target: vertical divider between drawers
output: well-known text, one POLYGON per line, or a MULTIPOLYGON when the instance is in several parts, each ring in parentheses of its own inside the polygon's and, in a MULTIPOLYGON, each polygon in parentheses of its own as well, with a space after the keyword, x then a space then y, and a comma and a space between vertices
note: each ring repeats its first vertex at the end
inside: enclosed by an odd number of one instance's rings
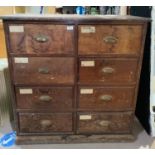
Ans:
POLYGON ((78 91, 78 22, 73 23, 75 24, 74 27, 75 25, 74 36, 74 46, 75 52, 74 50, 75 54, 75 58, 74 56, 75 62, 75 77, 74 92, 74 105, 73 109, 74 107, 73 120, 73 131, 76 135, 77 123, 77 109, 78 95, 77 97, 78 91))

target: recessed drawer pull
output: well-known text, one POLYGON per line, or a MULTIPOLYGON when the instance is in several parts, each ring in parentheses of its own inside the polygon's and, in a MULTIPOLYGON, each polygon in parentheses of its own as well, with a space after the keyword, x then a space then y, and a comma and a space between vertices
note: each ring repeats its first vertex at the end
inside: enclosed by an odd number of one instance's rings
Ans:
POLYGON ((40 126, 47 127, 49 126, 53 123, 49 120, 41 120, 40 124, 42 125, 40 126))
POLYGON ((110 67, 104 67, 103 69, 102 67, 102 72, 105 73, 110 74, 114 72, 115 71, 114 68, 110 67))
POLYGON ((38 35, 33 38, 38 42, 43 43, 48 41, 48 37, 45 35, 38 35))
POLYGON ((51 97, 47 95, 43 95, 39 97, 40 102, 41 101, 48 102, 52 100, 52 97, 51 97))
POLYGON ((112 96, 110 95, 102 95, 101 97, 100 95, 100 100, 104 101, 108 102, 106 101, 111 101, 112 100, 112 96))
POLYGON ((48 74, 49 73, 49 69, 47 68, 39 68, 38 71, 39 73, 44 74, 48 74))
POLYGON ((107 36, 103 39, 105 43, 108 43, 113 44, 117 43, 118 39, 116 37, 112 36, 107 36))

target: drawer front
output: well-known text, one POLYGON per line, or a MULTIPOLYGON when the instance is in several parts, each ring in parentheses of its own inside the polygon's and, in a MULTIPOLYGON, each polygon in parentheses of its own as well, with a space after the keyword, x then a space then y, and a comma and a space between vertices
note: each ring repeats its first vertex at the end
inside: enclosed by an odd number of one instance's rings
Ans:
POLYGON ((70 113, 53 113, 47 114, 41 113, 19 113, 19 118, 20 132, 23 133, 44 133, 61 132, 72 132, 72 114, 70 113))
POLYGON ((52 110, 56 111, 55 110, 59 111, 60 110, 70 110, 72 109, 73 101, 74 93, 73 95, 74 89, 71 87, 16 87, 16 94, 17 108, 24 109, 35 109, 33 110, 42 109, 47 109, 52 111, 52 110))
POLYGON ((32 24, 19 24, 17 25, 9 25, 9 29, 10 33, 9 36, 11 48, 11 53, 24 54, 74 54, 74 26, 64 25, 60 25, 32 24))
POLYGON ((133 114, 132 114, 129 112, 125 113, 79 113, 78 116, 79 121, 78 122, 78 133, 130 133, 131 131, 131 123, 133 120, 133 114))
POLYGON ((74 82, 74 58, 65 58, 59 57, 61 58, 56 57, 46 58, 35 57, 23 58, 19 58, 15 57, 17 58, 13 58, 13 70, 14 80, 15 84, 28 84, 26 85, 33 84, 47 84, 45 85, 52 84, 73 84, 74 82))
POLYGON ((129 110, 133 110, 134 108, 134 102, 133 104, 134 98, 134 88, 130 87, 125 88, 121 87, 84 87, 80 87, 79 90, 79 101, 78 108, 82 109, 86 109, 104 111, 114 111, 129 110))
POLYGON ((78 29, 79 31, 79 39, 78 41, 79 45, 78 50, 79 48, 79 54, 82 55, 88 54, 89 55, 93 55, 112 54, 123 54, 138 55, 140 51, 142 43, 142 37, 143 29, 142 25, 84 25, 80 25, 78 29))
POLYGON ((79 70, 79 82, 82 84, 125 84, 123 83, 128 84, 126 83, 132 84, 136 82, 136 78, 138 66, 138 60, 134 59, 119 59, 106 58, 102 59, 80 59, 79 70))

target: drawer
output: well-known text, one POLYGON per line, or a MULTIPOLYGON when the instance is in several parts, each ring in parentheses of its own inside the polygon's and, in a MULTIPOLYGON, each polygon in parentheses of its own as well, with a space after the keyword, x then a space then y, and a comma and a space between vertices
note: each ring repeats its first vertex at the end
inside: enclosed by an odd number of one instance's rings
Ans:
POLYGON ((9 52, 19 54, 67 54, 74 54, 74 26, 72 25, 66 25, 38 24, 10 24, 9 27, 9 31, 10 31, 9 35, 10 43, 11 48, 9 52))
POLYGON ((80 25, 78 28, 79 33, 79 37, 78 42, 79 46, 78 47, 80 56, 81 55, 93 55, 112 54, 125 54, 136 55, 140 54, 140 53, 142 42, 143 26, 141 25, 80 25))
POLYGON ((138 60, 136 59, 129 59, 121 58, 123 59, 115 58, 108 58, 90 59, 86 59, 82 58, 84 59, 80 59, 79 70, 79 82, 82 84, 135 84, 136 80, 137 73, 138 69, 138 60))
POLYGON ((131 123, 133 120, 133 114, 129 112, 125 113, 124 112, 122 113, 79 113, 78 116, 78 128, 77 132, 80 133, 116 133, 130 133, 131 131, 131 123))
POLYGON ((74 93, 73 95, 74 89, 71 87, 16 87, 16 96, 17 108, 24 109, 32 109, 36 110, 41 109, 46 109, 56 111, 62 110, 61 111, 67 110, 71 110, 72 109, 73 101, 74 93))
POLYGON ((13 69, 14 83, 17 84, 28 84, 26 85, 33 84, 43 84, 47 85, 52 84, 73 84, 74 82, 74 58, 69 57, 65 58, 61 57, 53 57, 49 58, 45 57, 41 58, 40 57, 36 57, 22 58, 16 57, 12 59, 13 69))
POLYGON ((135 91, 133 87, 80 87, 79 90, 79 99, 78 108, 87 110, 88 109, 92 110, 105 111, 118 111, 129 110, 133 110, 134 108, 134 95, 135 91))
POLYGON ((72 113, 19 113, 19 118, 20 132, 23 133, 44 133, 65 132, 72 132, 72 113))

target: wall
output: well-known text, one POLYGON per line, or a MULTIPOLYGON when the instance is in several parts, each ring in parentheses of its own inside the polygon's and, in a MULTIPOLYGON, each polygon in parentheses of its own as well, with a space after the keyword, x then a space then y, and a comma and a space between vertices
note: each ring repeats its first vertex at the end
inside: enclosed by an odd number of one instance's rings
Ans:
POLYGON ((152 107, 155 107, 155 5, 152 9, 152 24, 151 22, 152 26, 151 39, 151 75, 150 90, 150 114, 151 112, 150 117, 151 133, 151 134, 153 134, 151 135, 155 137, 155 111, 153 110, 154 108, 152 107))
POLYGON ((6 52, 5 39, 4 34, 3 25, 1 21, 0 24, 0 58, 6 58, 7 57, 6 52))

